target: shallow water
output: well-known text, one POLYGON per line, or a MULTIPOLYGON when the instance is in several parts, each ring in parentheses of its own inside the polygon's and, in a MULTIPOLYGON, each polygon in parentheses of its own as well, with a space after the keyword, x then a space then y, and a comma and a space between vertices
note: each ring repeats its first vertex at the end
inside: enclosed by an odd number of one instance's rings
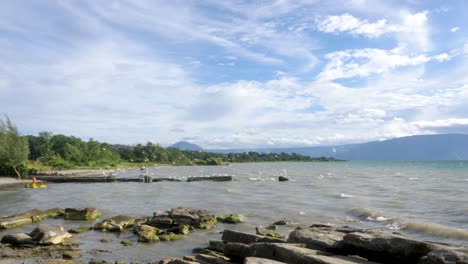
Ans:
MULTIPOLYGON (((216 214, 238 212, 247 217, 247 223, 238 225, 218 225, 217 229, 197 231, 180 241, 151 244, 137 244, 126 248, 118 242, 125 238, 136 239, 132 233, 125 233, 120 235, 90 231, 76 236, 84 255, 83 260, 91 258, 133 261, 150 261, 168 256, 190 255, 192 248, 206 246, 209 239, 220 239, 219 232, 226 228, 254 232, 254 226, 265 225, 284 218, 292 220, 303 227, 315 222, 354 226, 362 228, 379 227, 406 233, 421 239, 468 245, 468 162, 449 162, 334 162, 312 163, 255 163, 208 167, 160 167, 147 169, 152 177, 167 177, 184 178, 192 176, 234 175, 237 181, 229 182, 161 182, 149 184, 137 183, 49 184, 47 189, 12 188, 0 191, 0 217, 36 208, 43 209, 58 207, 95 207, 103 211, 102 219, 120 214, 136 216, 148 216, 157 210, 163 210, 179 206, 187 206, 207 209, 216 214), (290 182, 277 182, 278 175, 288 175, 290 182), (98 242, 103 237, 115 239, 111 244, 98 242)), ((67 228, 85 225, 80 222, 67 221, 52 219, 45 222, 63 225, 67 228)), ((16 229, 0 231, 0 235, 22 231, 31 231, 35 226, 30 225, 16 229)), ((140 171, 117 172, 117 177, 139 177, 140 171)), ((286 234, 296 227, 281 227, 280 232, 286 234)))

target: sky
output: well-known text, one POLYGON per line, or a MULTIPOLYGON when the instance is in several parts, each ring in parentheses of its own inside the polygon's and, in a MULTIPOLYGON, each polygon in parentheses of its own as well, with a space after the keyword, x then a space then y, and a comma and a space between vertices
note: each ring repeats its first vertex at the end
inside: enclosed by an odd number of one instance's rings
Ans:
POLYGON ((364 142, 421 134, 468 133, 468 2, 463 0, 409 0, 405 1, 349 0, 314 1, 300 0, 243 1, 193 0, 178 1, 134 0, 58 0, 42 1, 16 0, 0 2, 0 114, 7 114, 23 134, 36 134, 43 131, 114 143, 129 144, 152 142, 166 146, 181 140, 186 140, 206 148, 241 148, 319 146, 364 142))

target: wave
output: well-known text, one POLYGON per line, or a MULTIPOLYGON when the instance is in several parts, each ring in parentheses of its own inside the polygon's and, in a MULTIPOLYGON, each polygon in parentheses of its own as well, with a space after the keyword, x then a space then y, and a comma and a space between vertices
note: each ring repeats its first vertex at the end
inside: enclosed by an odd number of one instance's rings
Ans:
POLYGON ((449 227, 444 226, 436 224, 427 223, 419 222, 409 222, 402 225, 401 229, 404 230, 410 231, 430 234, 434 236, 442 237, 447 238, 452 238, 468 240, 468 231, 460 229, 449 227))
POLYGON ((350 209, 349 213, 361 219, 371 221, 387 221, 394 220, 397 218, 390 217, 386 217, 380 212, 371 209, 365 208, 355 208, 351 210, 350 209))
POLYGON ((355 196, 351 195, 342 193, 339 195, 337 196, 340 198, 352 198, 355 196))

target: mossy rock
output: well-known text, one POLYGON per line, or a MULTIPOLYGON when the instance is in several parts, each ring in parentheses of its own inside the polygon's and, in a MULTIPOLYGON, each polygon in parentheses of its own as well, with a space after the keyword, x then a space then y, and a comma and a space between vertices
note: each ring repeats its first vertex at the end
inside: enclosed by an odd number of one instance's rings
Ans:
POLYGON ((293 223, 293 222, 289 220, 284 219, 279 221, 278 221, 273 224, 275 225, 289 225, 293 223))
POLYGON ((66 220, 71 220, 86 221, 95 219, 101 216, 102 212, 94 208, 87 208, 77 209, 71 208, 67 208, 65 209, 64 218, 66 220))
POLYGON ((269 232, 271 233, 264 234, 269 237, 280 238, 284 238, 284 236, 278 233, 274 232, 269 232))
POLYGON ((69 233, 72 233, 76 234, 88 231, 92 229, 92 227, 90 226, 84 226, 80 227, 68 230, 69 233))
POLYGON ((158 236, 161 242, 162 241, 172 241, 181 239, 183 237, 180 235, 178 235, 172 232, 168 232, 168 233, 161 235, 158 236))
POLYGON ((244 222, 244 217, 241 215, 237 213, 233 213, 231 214, 224 214, 217 217, 217 220, 220 222, 225 223, 229 223, 233 224, 242 223, 244 222))
POLYGON ((271 225, 266 227, 266 229, 270 230, 275 231, 278 229, 278 226, 274 224, 271 225))
POLYGON ((120 243, 125 246, 129 246, 134 244, 134 242, 130 240, 126 239, 124 241, 123 239, 120 243))

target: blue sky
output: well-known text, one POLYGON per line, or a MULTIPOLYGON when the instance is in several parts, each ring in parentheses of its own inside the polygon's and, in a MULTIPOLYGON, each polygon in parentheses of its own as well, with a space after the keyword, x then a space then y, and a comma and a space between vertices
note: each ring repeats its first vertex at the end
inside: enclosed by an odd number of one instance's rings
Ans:
POLYGON ((167 145, 180 140, 188 140, 207 148, 270 147, 333 145, 378 140, 420 134, 450 133, 468 133, 468 3, 464 1, 427 1, 419 0, 397 1, 358 0, 306 1, 213 1, 146 1, 142 0, 116 1, 23 1, 0 2, 0 112, 8 115, 24 134, 36 134, 42 130, 115 143, 133 144, 150 141, 167 145))

